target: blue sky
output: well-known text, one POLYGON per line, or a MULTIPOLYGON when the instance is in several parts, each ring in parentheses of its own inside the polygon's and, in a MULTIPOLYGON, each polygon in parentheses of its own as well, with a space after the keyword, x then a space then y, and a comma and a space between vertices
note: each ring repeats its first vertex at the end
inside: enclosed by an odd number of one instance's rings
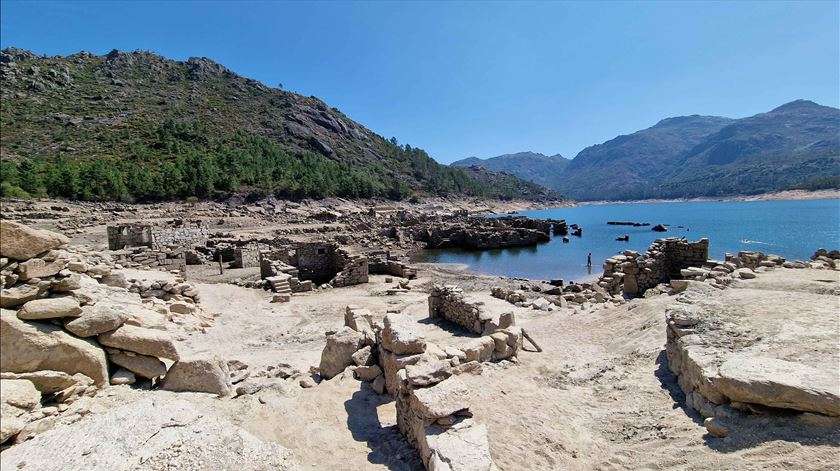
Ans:
POLYGON ((380 134, 426 149, 437 160, 447 163, 470 155, 485 157, 526 150, 572 157, 585 147, 650 126, 665 117, 690 114, 712 114, 738 118, 765 111, 800 97, 836 107, 840 104, 840 2, 589 2, 585 3, 373 2, 44 2, 3 0, 0 7, 0 42, 51 55, 87 50, 101 55, 114 48, 123 50, 146 49, 180 61, 192 56, 208 56, 242 75, 307 95, 315 95, 380 134))

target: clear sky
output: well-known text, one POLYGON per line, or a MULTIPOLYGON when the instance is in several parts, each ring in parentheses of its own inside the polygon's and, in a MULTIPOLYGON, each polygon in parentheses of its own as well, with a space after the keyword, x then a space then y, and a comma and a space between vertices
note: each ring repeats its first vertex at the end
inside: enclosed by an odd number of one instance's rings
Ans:
POLYGON ((0 42, 49 55, 73 53, 84 49, 101 55, 111 50, 147 49, 177 60, 206 55, 242 75, 307 95, 315 95, 383 136, 426 149, 435 159, 446 163, 469 156, 487 157, 526 150, 572 157, 585 147, 650 126, 665 117, 694 114, 742 117, 766 111, 799 97, 836 107, 840 104, 840 2, 605 2, 601 3, 449 2, 172 2, 44 2, 3 0, 0 7, 0 42))

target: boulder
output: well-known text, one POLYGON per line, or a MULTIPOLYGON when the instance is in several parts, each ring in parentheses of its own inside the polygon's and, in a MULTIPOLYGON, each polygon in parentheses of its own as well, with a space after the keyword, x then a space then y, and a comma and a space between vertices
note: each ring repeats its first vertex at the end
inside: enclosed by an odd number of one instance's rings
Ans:
MULTIPOLYGON (((61 371, 42 370, 25 373, 14 373, 8 372, 0 373, 0 379, 16 379, 27 380, 33 383, 34 387, 42 394, 49 394, 61 391, 79 384, 76 377, 61 371)), ((92 383, 89 378, 83 383, 92 383)))
POLYGON ((24 379, 0 379, 0 404, 26 410, 30 410, 40 405, 41 395, 32 382, 24 379))
POLYGON ((0 412, 0 444, 4 443, 11 438, 15 436, 25 427, 26 423, 19 417, 12 414, 4 407, 1 414, 0 412))
POLYGON ((748 268, 742 268, 735 270, 735 272, 742 279, 752 279, 756 278, 756 273, 750 269, 748 268))
POLYGON ((69 276, 60 279, 54 280, 51 286, 51 290, 57 292, 68 292, 82 288, 81 287, 81 275, 77 273, 74 273, 69 276))
POLYGON ((373 357, 370 346, 366 346, 361 349, 357 351, 352 355, 352 359, 354 363, 358 366, 368 366, 373 364, 373 357))
POLYGON ((104 303, 84 308, 81 316, 68 322, 64 325, 65 329, 80 337, 90 337, 114 330, 120 327, 129 317, 119 310, 113 309, 108 305, 104 303))
POLYGON ((44 370, 60 371, 70 374, 81 373, 92 379, 98 387, 108 383, 107 364, 104 351, 91 341, 74 337, 55 325, 33 322, 25 322, 17 318, 14 311, 0 310, 0 371, 22 373, 44 370))
POLYGON ((57 248, 67 243, 68 239, 63 235, 50 231, 34 229, 19 223, 5 220, 0 220, 0 240, 2 240, 2 244, 0 244, 0 256, 18 260, 27 260, 47 251, 57 248))
POLYGON ((357 367, 354 371, 354 376, 358 379, 362 381, 372 381, 381 375, 381 368, 377 365, 372 365, 370 366, 361 366, 357 367))
POLYGON ((20 263, 18 267, 18 272, 21 280, 25 281, 34 278, 44 278, 51 277, 59 273, 66 265, 66 260, 58 259, 51 262, 48 262, 41 258, 33 258, 20 263))
POLYGON ((817 369, 803 364, 771 358, 746 355, 736 355, 725 361, 719 368, 719 377, 712 379, 713 386, 732 401, 765 405, 770 407, 785 408, 834 416, 840 416, 840 394, 834 368, 817 369))
POLYGON ((130 371, 120 368, 112 375, 110 381, 112 385, 128 385, 136 383, 136 378, 134 374, 130 371))
POLYGON ((150 329, 124 324, 114 331, 105 333, 98 336, 99 343, 105 346, 156 357, 174 360, 178 360, 179 356, 170 334, 161 330, 150 329))
POLYGON ((79 303, 72 297, 68 297, 36 299, 28 302, 16 313, 18 318, 24 320, 36 320, 69 317, 78 317, 82 312, 79 303))
POLYGON ((426 347, 426 343, 422 336, 415 329, 411 318, 402 314, 387 314, 384 319, 384 328, 382 332, 382 343, 385 349, 395 354, 400 355, 423 353, 426 347))
POLYGON ((166 366, 162 361, 155 357, 137 354, 122 352, 119 353, 109 353, 108 358, 111 362, 145 378, 152 379, 166 374, 166 366))
POLYGON ((321 376, 326 379, 330 379, 342 372, 346 367, 354 364, 353 355, 364 345, 364 336, 349 327, 345 326, 334 334, 327 336, 326 344, 322 353, 319 368, 321 376))
POLYGON ((726 426, 718 419, 713 417, 709 417, 704 420, 704 426, 709 434, 714 437, 722 438, 728 436, 728 430, 726 426))
POLYGON ((162 383, 162 389, 179 392, 203 392, 215 394, 219 396, 228 396, 232 390, 227 363, 216 356, 200 355, 179 360, 168 371, 162 383))
POLYGON ((10 288, 4 288, 0 294, 0 308, 11 308, 19 306, 25 303, 38 298, 46 294, 49 288, 49 283, 43 283, 22 285, 10 288))

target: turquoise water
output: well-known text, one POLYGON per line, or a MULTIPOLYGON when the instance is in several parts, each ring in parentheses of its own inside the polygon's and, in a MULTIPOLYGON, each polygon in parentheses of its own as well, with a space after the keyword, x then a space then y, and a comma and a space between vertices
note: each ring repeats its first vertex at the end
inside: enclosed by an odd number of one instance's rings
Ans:
POLYGON ((725 252, 735 253, 746 250, 777 254, 792 259, 808 259, 819 246, 832 250, 840 247, 840 199, 827 200, 730 202, 693 202, 597 205, 521 212, 528 217, 565 219, 570 224, 576 223, 583 228, 583 237, 570 237, 570 243, 563 243, 560 237, 553 237, 551 241, 534 247, 485 251, 469 251, 445 249, 424 251, 416 257, 415 261, 468 264, 472 272, 536 279, 560 279, 581 281, 601 274, 603 260, 628 248, 643 253, 652 241, 661 237, 678 236, 694 240, 704 237, 710 238, 710 257, 722 259, 725 252), (608 221, 650 222, 650 227, 615 226, 607 225, 608 221), (662 223, 670 226, 668 232, 660 233, 651 230, 651 226, 662 223), (593 267, 589 270, 586 265, 587 255, 591 251, 593 267), (629 242, 618 242, 615 238, 626 234, 630 236, 629 242))

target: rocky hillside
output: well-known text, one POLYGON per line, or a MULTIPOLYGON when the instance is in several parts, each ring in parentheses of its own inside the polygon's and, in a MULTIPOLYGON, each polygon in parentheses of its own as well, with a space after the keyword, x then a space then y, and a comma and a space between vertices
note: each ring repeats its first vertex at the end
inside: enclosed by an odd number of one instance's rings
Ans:
POLYGON ((2 158, 2 190, 4 195, 58 196, 77 199, 127 199, 150 200, 217 197, 233 193, 273 194, 291 197, 349 196, 402 198, 411 194, 457 194, 510 198, 525 194, 538 198, 554 197, 551 192, 515 178, 498 178, 492 186, 472 178, 469 172, 437 164, 424 151, 383 138, 316 98, 283 91, 239 75, 204 57, 175 62, 149 52, 111 52, 103 57, 83 52, 64 57, 41 57, 21 49, 7 48, 0 53, 0 79, 2 83, 2 104, 0 150, 2 158))
POLYGON ((552 184, 551 178, 563 172, 571 161, 559 154, 549 156, 529 151, 503 155, 485 159, 471 157, 454 162, 450 165, 456 167, 466 167, 477 166, 493 172, 503 172, 546 186, 552 184))

